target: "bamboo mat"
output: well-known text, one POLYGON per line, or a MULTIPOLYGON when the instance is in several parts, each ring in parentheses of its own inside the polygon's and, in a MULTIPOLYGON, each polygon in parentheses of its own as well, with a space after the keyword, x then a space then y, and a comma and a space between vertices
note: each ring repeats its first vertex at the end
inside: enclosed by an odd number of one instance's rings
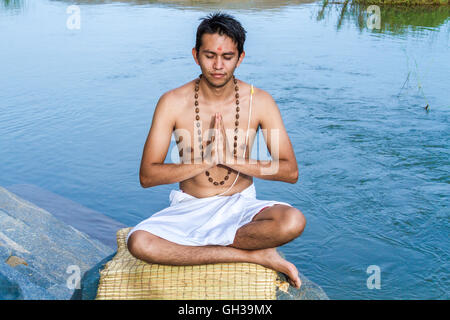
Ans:
POLYGON ((206 300, 210 299, 219 300, 233 300, 238 299, 267 300, 276 299, 276 289, 280 282, 275 271, 257 264, 247 263, 227 263, 186 266, 172 266, 147 263, 132 256, 126 247, 126 237, 131 228, 122 228, 117 233, 117 239, 118 251, 112 260, 108 262, 100 273, 100 280, 96 299, 101 300, 129 299, 136 300, 150 300, 154 299, 161 300, 206 300))

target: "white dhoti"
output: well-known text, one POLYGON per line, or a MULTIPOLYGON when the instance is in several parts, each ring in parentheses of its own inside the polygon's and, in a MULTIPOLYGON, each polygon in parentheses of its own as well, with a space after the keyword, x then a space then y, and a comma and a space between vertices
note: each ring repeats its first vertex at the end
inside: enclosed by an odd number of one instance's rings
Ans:
POLYGON ((204 198, 198 198, 178 190, 172 190, 169 197, 170 201, 170 206, 154 214, 134 227, 129 233, 127 237, 127 243, 131 234, 138 230, 144 230, 169 241, 183 245, 197 246, 212 245, 221 245, 225 246, 233 243, 237 230, 244 225, 250 222, 256 214, 266 207, 278 204, 292 206, 285 202, 266 200, 260 200, 256 199, 256 192, 254 184, 239 192, 230 196, 222 196, 218 195, 204 198))

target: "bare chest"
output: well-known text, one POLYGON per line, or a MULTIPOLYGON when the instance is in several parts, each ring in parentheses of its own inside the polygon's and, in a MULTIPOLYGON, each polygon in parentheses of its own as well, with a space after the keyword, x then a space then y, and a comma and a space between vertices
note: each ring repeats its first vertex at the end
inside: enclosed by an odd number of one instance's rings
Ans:
POLYGON ((236 145, 237 157, 243 157, 245 149, 245 158, 249 157, 254 138, 259 125, 259 119, 252 105, 252 114, 249 118, 249 99, 242 99, 238 105, 234 102, 227 103, 222 105, 215 105, 206 102, 199 99, 199 103, 196 107, 193 99, 187 101, 180 107, 180 111, 176 118, 174 134, 176 140, 181 162, 188 163, 201 156, 201 151, 205 151, 207 146, 211 143, 211 139, 214 134, 214 119, 216 111, 222 115, 226 136, 227 145, 232 151, 236 145))

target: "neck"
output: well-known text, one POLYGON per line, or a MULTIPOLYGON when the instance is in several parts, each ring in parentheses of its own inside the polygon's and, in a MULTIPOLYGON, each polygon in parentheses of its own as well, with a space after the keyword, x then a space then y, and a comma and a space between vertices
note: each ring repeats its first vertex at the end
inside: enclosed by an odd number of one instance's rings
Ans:
POLYGON ((212 85, 203 75, 202 77, 199 86, 201 92, 204 98, 209 101, 220 102, 224 102, 230 99, 231 96, 234 96, 235 88, 233 81, 233 76, 227 82, 227 83, 220 87, 212 85))

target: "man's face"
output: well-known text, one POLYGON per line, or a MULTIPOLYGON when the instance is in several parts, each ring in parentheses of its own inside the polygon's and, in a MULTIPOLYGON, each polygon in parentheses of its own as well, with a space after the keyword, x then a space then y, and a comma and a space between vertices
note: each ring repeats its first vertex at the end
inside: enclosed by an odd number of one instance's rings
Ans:
POLYGON ((193 55, 196 62, 201 68, 204 77, 213 87, 221 87, 228 83, 232 78, 234 71, 240 64, 245 55, 243 51, 240 58, 238 55, 238 51, 237 46, 229 36, 217 34, 203 34, 202 39, 202 44, 197 55, 195 48, 193 48, 193 55))

